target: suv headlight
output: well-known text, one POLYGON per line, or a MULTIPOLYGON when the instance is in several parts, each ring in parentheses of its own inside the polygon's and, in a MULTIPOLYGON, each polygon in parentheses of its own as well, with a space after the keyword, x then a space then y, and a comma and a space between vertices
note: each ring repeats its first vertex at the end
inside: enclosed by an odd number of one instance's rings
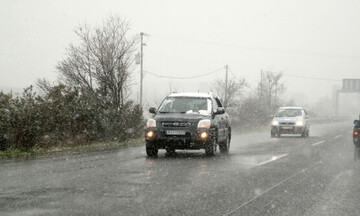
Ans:
POLYGON ((152 119, 148 119, 146 125, 146 127, 149 127, 147 128, 152 127, 156 127, 156 120, 152 119))
POLYGON ((296 126, 303 126, 304 124, 304 122, 300 120, 301 121, 297 121, 296 124, 296 126))
POLYGON ((273 120, 271 123, 272 126, 278 126, 279 124, 280 123, 276 120, 273 120))
POLYGON ((204 120, 200 120, 198 124, 198 128, 205 128, 209 129, 211 125, 211 120, 209 119, 202 119, 204 120))

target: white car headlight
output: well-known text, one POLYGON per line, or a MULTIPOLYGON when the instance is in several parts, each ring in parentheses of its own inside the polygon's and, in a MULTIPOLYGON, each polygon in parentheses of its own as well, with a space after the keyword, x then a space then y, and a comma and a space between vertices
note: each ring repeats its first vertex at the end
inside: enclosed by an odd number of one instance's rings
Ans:
POLYGON ((146 127, 156 127, 156 120, 152 119, 148 119, 146 125, 146 127))
POLYGON ((211 125, 211 120, 209 119, 202 119, 204 120, 200 120, 198 124, 198 128, 208 128, 209 129, 211 125))
POLYGON ((279 124, 280 123, 276 120, 273 120, 271 123, 272 126, 278 126, 279 124))
POLYGON ((304 122, 302 121, 297 121, 296 124, 296 126, 303 126, 304 124, 304 122))

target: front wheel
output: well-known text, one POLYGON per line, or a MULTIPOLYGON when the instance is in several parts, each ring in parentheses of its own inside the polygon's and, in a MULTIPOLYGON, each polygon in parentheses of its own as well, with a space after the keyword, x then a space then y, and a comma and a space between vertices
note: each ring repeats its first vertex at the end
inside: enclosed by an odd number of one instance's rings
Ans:
POLYGON ((211 142, 205 149, 205 154, 208 156, 214 156, 216 151, 216 142, 215 140, 211 142))
POLYGON ((223 153, 229 153, 230 143, 230 137, 228 136, 225 142, 221 143, 221 145, 219 145, 220 149, 220 152, 223 153))
POLYGON ((275 137, 275 133, 271 131, 271 137, 275 137))
POLYGON ((305 130, 301 135, 302 138, 306 138, 309 137, 309 130, 305 130))
POLYGON ((146 152, 149 157, 157 157, 158 151, 158 149, 154 147, 146 147, 146 152))

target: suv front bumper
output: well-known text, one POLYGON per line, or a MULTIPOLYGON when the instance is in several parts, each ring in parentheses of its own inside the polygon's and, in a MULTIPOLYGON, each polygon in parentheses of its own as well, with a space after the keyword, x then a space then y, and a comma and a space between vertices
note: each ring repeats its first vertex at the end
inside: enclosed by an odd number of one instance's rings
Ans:
POLYGON ((204 149, 213 144, 213 140, 215 139, 215 129, 213 128, 208 129, 204 128, 193 130, 189 128, 174 129, 172 128, 161 129, 157 128, 145 128, 145 138, 147 147, 154 147, 160 149, 170 148, 177 149, 204 149), (181 131, 181 135, 168 135, 170 131, 181 131))

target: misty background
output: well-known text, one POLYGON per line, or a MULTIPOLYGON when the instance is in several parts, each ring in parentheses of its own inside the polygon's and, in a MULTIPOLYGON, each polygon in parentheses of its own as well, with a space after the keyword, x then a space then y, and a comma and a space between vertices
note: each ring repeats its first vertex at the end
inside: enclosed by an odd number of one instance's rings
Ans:
MULTIPOLYGON (((185 79, 176 79, 160 78, 153 75, 180 77, 187 77, 206 74, 228 65, 230 70, 229 79, 244 78, 249 84, 248 93, 259 83, 261 71, 282 72, 285 86, 284 99, 294 101, 301 106, 333 100, 334 89, 341 87, 343 78, 360 78, 358 70, 360 63, 360 30, 360 2, 356 1, 325 0, 319 1, 194 1, 147 1, 143 0, 125 1, 10 1, 0 0, 0 80, 0 89, 6 91, 21 92, 23 88, 33 84, 36 79, 43 78, 52 81, 57 81, 56 64, 65 58, 66 49, 70 43, 77 43, 78 39, 74 33, 75 28, 85 23, 92 25, 101 25, 108 15, 119 15, 131 23, 131 34, 138 35, 143 31, 146 35, 144 39, 144 102, 146 106, 157 105, 171 91, 210 92, 210 84, 216 80, 225 78, 225 69, 199 78, 185 79)), ((134 65, 131 83, 131 98, 139 102, 140 65, 134 65)))

